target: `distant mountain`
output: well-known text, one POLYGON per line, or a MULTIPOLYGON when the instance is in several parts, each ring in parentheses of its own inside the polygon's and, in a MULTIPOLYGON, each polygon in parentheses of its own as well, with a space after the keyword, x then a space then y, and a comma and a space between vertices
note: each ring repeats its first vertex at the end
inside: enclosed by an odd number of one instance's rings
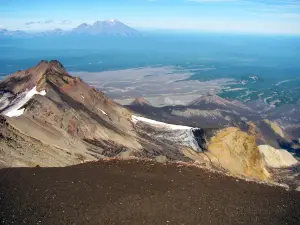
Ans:
POLYGON ((72 34, 76 34, 97 35, 113 35, 130 36, 138 34, 138 31, 132 28, 117 20, 113 19, 114 20, 97 21, 93 24, 91 25, 84 23, 75 28, 71 31, 72 34))
POLYGON ((230 101, 213 94, 209 94, 209 95, 200 97, 191 102, 191 103, 187 105, 192 108, 199 108, 207 110, 223 109, 224 110, 236 111, 238 113, 242 114, 246 112, 253 112, 250 108, 238 101, 230 101))
POLYGON ((26 36, 27 34, 28 33, 19 30, 13 31, 8 30, 3 28, 0 28, 0 36, 26 36))
POLYGON ((34 34, 30 34, 20 30, 12 31, 2 28, 0 28, 0 36, 12 36, 21 37, 44 36, 51 36, 74 35, 91 35, 95 36, 99 35, 104 36, 133 36, 138 34, 139 32, 136 30, 132 28, 117 20, 113 19, 114 20, 97 21, 91 25, 86 23, 81 24, 75 28, 70 31, 63 30, 58 28, 53 30, 46 31, 40 32, 34 34))
POLYGON ((0 34, 3 34, 7 32, 9 30, 2 28, 0 28, 0 34))
POLYGON ((213 129, 217 130, 228 127, 238 127, 244 131, 250 130, 255 131, 257 139, 257 143, 264 145, 269 145, 277 149, 284 148, 295 154, 300 155, 300 141, 299 137, 300 133, 300 104, 282 106, 278 108, 265 111, 265 106, 258 104, 250 104, 256 106, 252 108, 238 101, 234 101, 210 94, 198 98, 186 105, 182 105, 158 107, 152 106, 143 99, 137 99, 125 107, 141 115, 163 122, 195 127, 200 127, 204 129, 213 129))
POLYGON ((40 33, 43 35, 47 35, 45 36, 52 35, 58 35, 58 36, 67 34, 67 31, 65 31, 61 29, 57 28, 57 29, 47 31, 40 33))
POLYGON ((131 104, 131 106, 136 106, 134 105, 141 106, 151 106, 150 102, 143 98, 136 98, 131 104))
POLYGON ((84 24, 81 24, 72 30, 73 33, 76 33, 80 34, 85 33, 89 28, 91 26, 86 23, 82 23, 84 24))

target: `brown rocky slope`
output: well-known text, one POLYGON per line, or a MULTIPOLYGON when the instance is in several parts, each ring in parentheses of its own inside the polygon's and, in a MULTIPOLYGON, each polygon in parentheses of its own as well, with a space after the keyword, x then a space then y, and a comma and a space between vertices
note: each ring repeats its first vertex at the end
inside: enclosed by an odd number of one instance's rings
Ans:
MULTIPOLYGON (((130 112, 109 99, 101 92, 87 85, 79 78, 75 78, 69 75, 61 64, 56 61, 41 61, 37 66, 28 70, 19 72, 10 76, 0 83, 1 91, 10 94, 10 98, 16 97, 22 93, 36 87, 37 91, 46 90, 46 96, 34 95, 24 106, 25 112, 21 117, 4 118, 6 124, 8 129, 34 139, 55 151, 58 149, 68 158, 79 158, 72 163, 78 163, 87 160, 94 160, 102 157, 103 147, 111 146, 117 151, 121 151, 121 149, 141 149, 141 145, 137 140, 134 129, 130 120, 130 112), (97 145, 90 144, 97 141, 97 145)), ((49 162, 40 159, 44 157, 37 153, 31 158, 32 152, 32 148, 25 148, 21 154, 25 164, 21 163, 22 166, 34 163, 44 166, 51 166, 56 165, 55 161, 49 162)), ((5 148, 1 151, 14 153, 15 145, 10 145, 9 149, 5 148)), ((63 165, 69 165, 68 159, 63 165)), ((19 166, 17 162, 12 165, 19 166)), ((0 142, 6 142, 2 138, 0 142)), ((21 146, 23 140, 19 140, 21 146)), ((50 154, 55 157, 56 153, 50 154)))

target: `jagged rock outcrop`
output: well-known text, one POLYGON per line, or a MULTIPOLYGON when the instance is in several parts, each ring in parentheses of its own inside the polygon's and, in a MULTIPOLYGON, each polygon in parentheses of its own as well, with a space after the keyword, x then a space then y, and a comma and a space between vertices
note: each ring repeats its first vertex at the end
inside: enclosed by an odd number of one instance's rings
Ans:
POLYGON ((266 118, 263 122, 269 125, 272 130, 278 135, 282 138, 286 137, 285 136, 284 132, 280 126, 275 122, 273 122, 267 119, 266 118))
POLYGON ((269 172, 266 169, 258 148, 256 144, 255 136, 242 131, 239 128, 231 127, 222 130, 217 133, 210 141, 207 154, 214 164, 218 165, 229 171, 233 174, 238 175, 243 175, 256 178, 263 180, 267 180, 270 176, 269 172))
POLYGON ((276 168, 289 167, 298 163, 298 161, 294 158, 292 154, 287 151, 283 149, 276 149, 270 146, 266 145, 260 145, 258 147, 262 155, 266 165, 269 167, 276 168))

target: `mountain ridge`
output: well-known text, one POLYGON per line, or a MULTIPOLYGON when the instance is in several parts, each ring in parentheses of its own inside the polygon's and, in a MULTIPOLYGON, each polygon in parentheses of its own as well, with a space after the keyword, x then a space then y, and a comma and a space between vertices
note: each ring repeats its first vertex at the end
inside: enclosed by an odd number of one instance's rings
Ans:
MULTIPOLYGON (((180 161, 197 165, 207 168, 229 173, 235 176, 268 181, 277 180, 265 165, 264 160, 258 149, 258 139, 263 144, 268 144, 268 138, 278 144, 278 138, 284 139, 290 135, 285 131, 280 132, 279 126, 271 122, 258 124, 239 121, 239 116, 235 112, 231 113, 226 110, 213 110, 215 114, 208 110, 205 115, 200 109, 181 106, 158 108, 151 106, 143 99, 137 99, 130 107, 124 107, 110 99, 102 92, 87 84, 81 78, 72 76, 58 60, 47 61, 42 59, 36 66, 26 70, 16 72, 0 82, 0 109, 2 125, 0 131, 0 138, 1 152, 0 167, 15 166, 30 166, 38 165, 44 167, 73 165, 105 158, 118 157, 124 158, 133 157, 145 159, 153 159, 161 161, 180 161), (224 123, 221 127, 216 116, 223 118, 222 111, 226 112, 224 123), (237 122, 227 122, 226 117, 230 115, 237 122)), ((275 145, 276 149, 266 148, 266 157, 272 151, 281 156, 279 148, 275 145)), ((218 101, 223 101, 231 105, 230 101, 217 98, 218 101)), ((293 157, 290 153, 284 152, 289 155, 289 159, 293 157)))
POLYGON ((4 28, 0 28, 0 36, 12 36, 21 37, 44 36, 54 36, 77 35, 82 35, 103 36, 101 35, 108 36, 131 36, 138 35, 140 32, 123 23, 116 19, 111 19, 113 20, 96 21, 92 24, 82 23, 70 30, 64 30, 60 28, 56 28, 54 29, 41 32, 34 33, 30 33, 23 31, 19 30, 11 31, 4 28))

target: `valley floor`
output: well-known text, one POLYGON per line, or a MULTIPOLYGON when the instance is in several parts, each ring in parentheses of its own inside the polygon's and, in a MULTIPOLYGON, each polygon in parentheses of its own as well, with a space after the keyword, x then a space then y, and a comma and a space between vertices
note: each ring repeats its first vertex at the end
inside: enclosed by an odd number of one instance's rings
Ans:
POLYGON ((282 188, 263 185, 217 174, 193 167, 188 167, 177 164, 169 164, 165 165, 152 162, 131 160, 126 161, 109 160, 63 168, 12 168, 0 170, 0 224, 136 224, 256 224, 300 224, 300 194, 296 192, 289 192, 282 188))

